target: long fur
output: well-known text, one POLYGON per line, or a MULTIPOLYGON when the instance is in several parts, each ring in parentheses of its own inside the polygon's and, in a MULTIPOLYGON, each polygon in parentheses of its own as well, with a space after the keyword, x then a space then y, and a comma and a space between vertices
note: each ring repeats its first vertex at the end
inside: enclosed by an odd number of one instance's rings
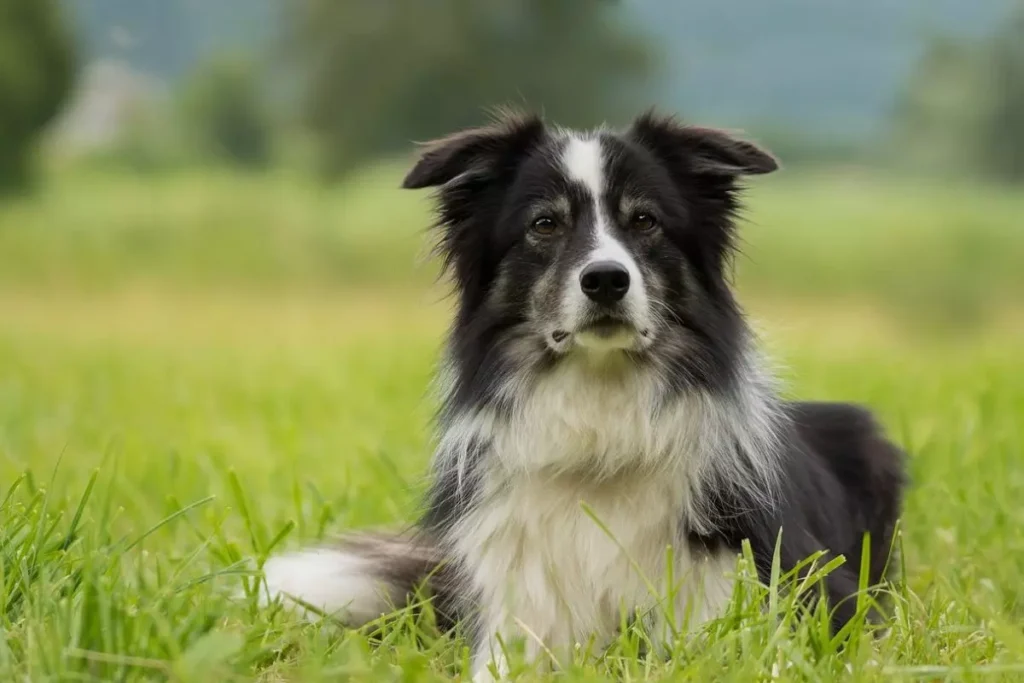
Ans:
POLYGON ((408 536, 362 536, 331 548, 272 558, 265 567, 267 595, 288 595, 357 626, 397 607, 424 581, 430 586, 443 616, 468 625, 474 642, 474 674, 480 681, 507 669, 498 642, 523 639, 528 655, 563 654, 576 643, 611 640, 626 613, 644 620, 656 645, 719 614, 732 593, 732 573, 742 541, 750 541, 759 573, 766 579, 780 530, 783 570, 820 551, 847 558, 826 580, 836 630, 852 617, 864 534, 870 534, 870 584, 882 582, 904 484, 903 457, 864 408, 848 405, 783 401, 728 285, 741 177, 775 171, 776 161, 757 146, 717 130, 688 126, 654 114, 644 114, 626 131, 581 133, 549 128, 536 117, 506 117, 491 126, 455 134, 428 146, 403 185, 438 188, 439 253, 455 284, 458 305, 439 379, 442 397, 431 485, 416 532, 408 536), (617 295, 606 290, 579 284, 595 266, 615 271, 617 295))

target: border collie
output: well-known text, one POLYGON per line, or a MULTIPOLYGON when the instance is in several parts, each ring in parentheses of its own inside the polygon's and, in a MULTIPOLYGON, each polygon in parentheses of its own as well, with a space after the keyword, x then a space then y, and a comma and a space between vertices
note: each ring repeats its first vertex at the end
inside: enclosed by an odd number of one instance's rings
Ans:
POLYGON ((267 596, 284 595, 340 617, 346 625, 363 625, 402 604, 424 582, 433 594, 438 613, 469 626, 475 681, 509 672, 503 642, 522 639, 528 657, 543 658, 596 638, 598 645, 614 638, 625 611, 642 619, 654 644, 718 616, 729 601, 741 542, 748 540, 761 578, 767 580, 778 541, 783 572, 821 550, 847 560, 825 579, 834 630, 853 617, 863 547, 869 550, 870 585, 883 583, 904 487, 904 453, 885 438, 870 413, 855 405, 782 400, 729 286, 741 176, 772 173, 778 162, 762 148, 718 130, 688 125, 649 111, 623 132, 563 130, 532 116, 506 115, 490 126, 463 131, 429 144, 404 181, 404 188, 437 188, 438 252, 455 285, 458 305, 440 378, 443 394, 437 446, 422 518, 407 534, 355 536, 334 546, 271 558, 264 566, 267 596))

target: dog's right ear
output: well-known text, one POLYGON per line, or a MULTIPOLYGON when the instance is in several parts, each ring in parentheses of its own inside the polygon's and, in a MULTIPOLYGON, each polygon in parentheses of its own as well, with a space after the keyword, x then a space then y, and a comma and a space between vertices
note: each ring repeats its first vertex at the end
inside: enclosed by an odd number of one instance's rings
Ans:
POLYGON ((415 189, 445 185, 454 179, 468 173, 478 176, 493 175, 508 167, 510 160, 515 159, 541 140, 545 133, 543 121, 537 115, 502 114, 492 125, 461 131, 428 143, 419 160, 406 176, 402 184, 402 188, 415 189))

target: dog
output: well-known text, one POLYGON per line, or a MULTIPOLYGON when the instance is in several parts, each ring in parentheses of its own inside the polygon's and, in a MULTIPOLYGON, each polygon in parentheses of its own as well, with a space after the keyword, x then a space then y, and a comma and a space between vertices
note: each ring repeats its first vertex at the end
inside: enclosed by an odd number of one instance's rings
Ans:
POLYGON ((358 627, 401 605, 426 583, 438 614, 469 628, 474 681, 509 673, 503 643, 519 640, 534 660, 564 653, 580 642, 609 643, 622 623, 623 609, 641 619, 655 647, 720 615, 730 600, 741 543, 748 542, 761 580, 768 580, 776 552, 783 572, 819 551, 847 560, 824 579, 833 630, 854 617, 862 560, 871 586, 883 584, 905 486, 905 454, 884 435, 870 411, 852 404, 784 401, 729 285, 743 178, 777 170, 777 160, 760 146, 720 130, 695 126, 649 110, 623 131, 576 132, 549 125, 536 115, 504 114, 490 124, 428 143, 402 186, 437 192, 437 251, 454 284, 457 306, 439 377, 442 396, 429 490, 417 525, 408 533, 355 535, 334 545, 270 558, 264 566, 266 596, 287 596, 358 627))

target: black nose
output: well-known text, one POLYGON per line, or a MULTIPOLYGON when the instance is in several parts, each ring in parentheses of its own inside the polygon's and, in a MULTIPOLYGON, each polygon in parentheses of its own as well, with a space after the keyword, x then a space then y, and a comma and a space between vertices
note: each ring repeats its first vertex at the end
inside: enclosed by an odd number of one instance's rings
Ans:
POLYGON ((614 304, 622 299, 629 290, 630 282, 630 275, 624 266, 614 261, 600 261, 587 265, 583 270, 580 277, 581 289, 590 299, 599 304, 604 305, 614 304))

